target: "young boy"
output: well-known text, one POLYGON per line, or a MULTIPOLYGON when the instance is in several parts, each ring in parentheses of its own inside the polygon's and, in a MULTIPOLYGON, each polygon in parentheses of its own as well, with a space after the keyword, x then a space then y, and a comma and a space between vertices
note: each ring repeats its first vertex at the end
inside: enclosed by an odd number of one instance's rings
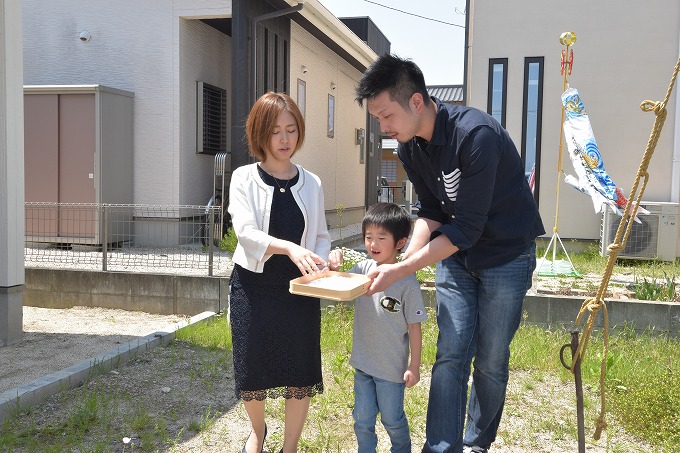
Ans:
MULTIPOLYGON (((404 409, 404 389, 415 385, 420 379, 421 348, 422 344, 421 322, 427 319, 419 283, 414 274, 397 281, 386 289, 371 296, 360 296, 355 302, 353 345, 350 363, 356 370, 354 381, 355 403, 353 414, 355 431, 358 443, 358 453, 376 452, 377 442, 375 427, 378 412, 391 441, 391 452, 411 452, 411 443, 408 423, 404 409)), ((396 263, 398 254, 407 242, 411 227, 410 215, 394 203, 378 203, 368 210, 362 222, 362 231, 367 252, 371 258, 356 265, 348 272, 366 274, 379 265, 396 263)), ((333 250, 329 256, 330 268, 337 269, 343 258, 341 250, 333 250)))

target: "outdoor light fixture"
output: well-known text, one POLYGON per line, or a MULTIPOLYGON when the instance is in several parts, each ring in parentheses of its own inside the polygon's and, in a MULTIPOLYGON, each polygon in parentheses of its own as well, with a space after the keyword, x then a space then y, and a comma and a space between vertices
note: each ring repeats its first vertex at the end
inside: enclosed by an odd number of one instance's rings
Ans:
POLYGON ((305 74, 308 72, 308 68, 304 65, 301 65, 301 71, 304 75, 305 74))
POLYGON ((91 39, 91 34, 87 31, 82 31, 78 36, 80 41, 85 42, 89 42, 91 39))
POLYGON ((355 131, 355 145, 362 145, 365 138, 365 130, 362 128, 356 128, 355 131))
POLYGON ((335 82, 331 82, 330 84, 330 88, 331 90, 335 90, 336 88, 336 84, 335 82))

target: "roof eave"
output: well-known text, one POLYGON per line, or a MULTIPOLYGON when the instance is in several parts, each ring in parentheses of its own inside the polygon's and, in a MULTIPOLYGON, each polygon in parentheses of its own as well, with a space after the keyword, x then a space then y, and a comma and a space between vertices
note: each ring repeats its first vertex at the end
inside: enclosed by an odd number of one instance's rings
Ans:
MULTIPOLYGON (((351 31, 348 27, 332 14, 317 0, 303 0, 304 6, 298 13, 320 32, 326 36, 345 52, 353 58, 365 69, 377 58, 377 54, 363 41, 351 31)), ((284 0, 291 6, 297 5, 301 1, 293 0, 284 0)))

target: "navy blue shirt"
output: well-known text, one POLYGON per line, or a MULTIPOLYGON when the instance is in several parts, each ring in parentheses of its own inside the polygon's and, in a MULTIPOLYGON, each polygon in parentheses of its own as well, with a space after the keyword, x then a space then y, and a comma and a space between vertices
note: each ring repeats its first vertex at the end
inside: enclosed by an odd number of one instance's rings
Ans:
POLYGON ((460 250, 454 255, 471 271, 485 269, 504 264, 519 256, 535 238, 545 232, 535 201, 528 184, 520 156, 508 133, 493 117, 477 109, 464 106, 445 104, 433 97, 437 105, 437 112, 433 134, 429 142, 417 136, 408 142, 399 144, 398 155, 418 196, 421 206, 418 216, 436 221, 442 224, 433 234, 431 239, 443 233, 460 250))

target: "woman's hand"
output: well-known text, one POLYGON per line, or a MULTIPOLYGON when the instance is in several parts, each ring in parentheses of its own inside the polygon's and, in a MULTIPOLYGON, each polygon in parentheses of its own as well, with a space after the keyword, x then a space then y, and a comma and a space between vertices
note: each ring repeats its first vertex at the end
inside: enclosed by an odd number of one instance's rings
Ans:
POLYGON ((288 252, 288 256, 300 271, 302 275, 312 275, 321 272, 320 268, 324 268, 328 266, 325 260, 324 260, 316 254, 308 250, 301 246, 291 243, 288 252))
POLYGON ((330 251, 329 258, 329 266, 330 270, 335 271, 338 269, 344 258, 342 250, 338 249, 337 249, 330 251))

